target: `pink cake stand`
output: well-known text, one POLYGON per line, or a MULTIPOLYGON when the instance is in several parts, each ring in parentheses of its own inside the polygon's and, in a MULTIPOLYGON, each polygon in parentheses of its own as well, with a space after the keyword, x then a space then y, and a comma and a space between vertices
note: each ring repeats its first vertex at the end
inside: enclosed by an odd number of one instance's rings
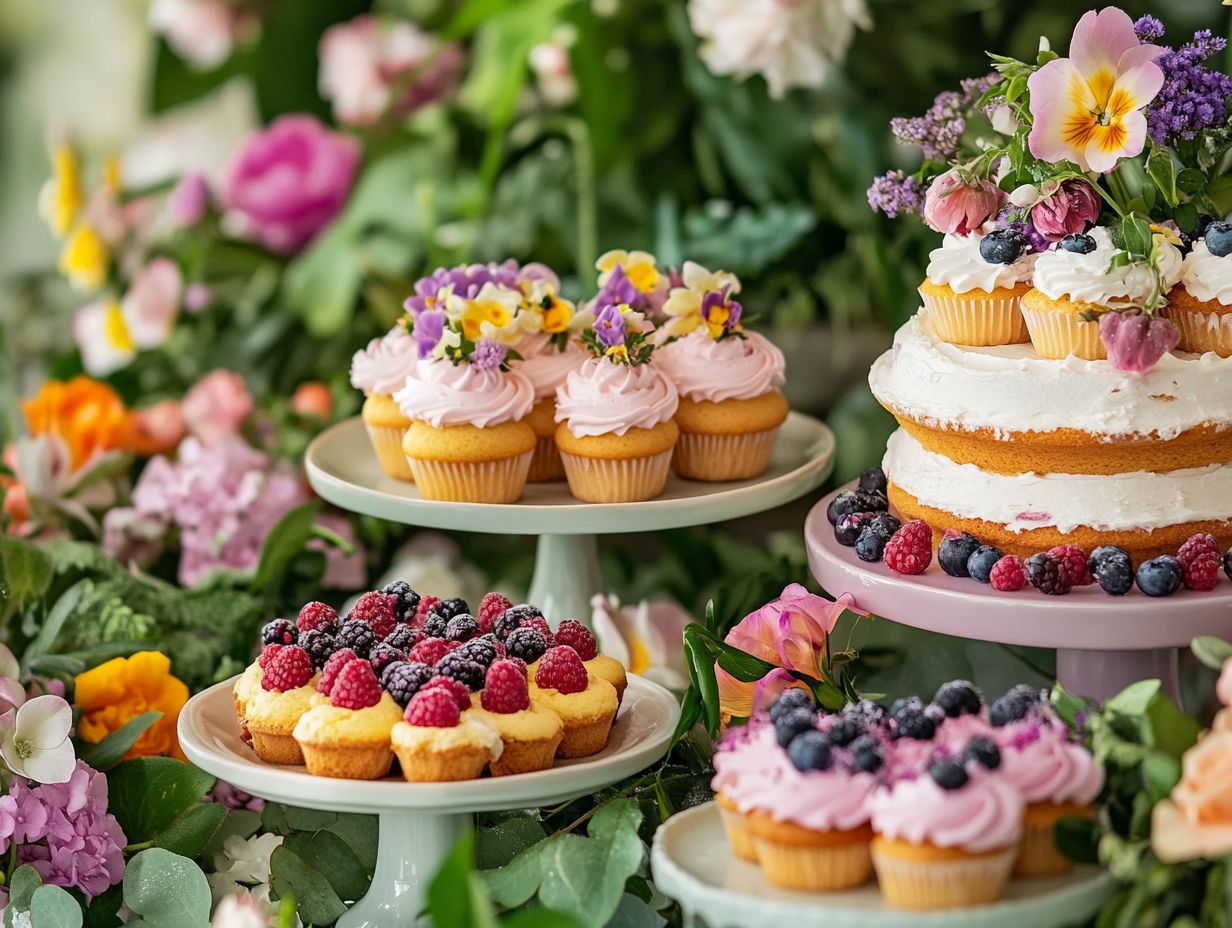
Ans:
POLYGON ((1014 593, 1001 593, 971 579, 950 577, 934 562, 922 575, 898 575, 883 564, 859 561, 853 549, 838 544, 826 515, 827 504, 839 490, 814 506, 805 522, 805 537, 812 574, 830 595, 851 594, 861 608, 896 623, 943 634, 1011 645, 1056 648, 1058 680, 1071 692, 1098 699, 1107 698, 1135 681, 1157 677, 1172 698, 1178 698, 1178 650, 1198 635, 1232 636, 1232 583, 1223 582, 1211 592, 1180 591, 1167 598, 1150 598, 1135 588, 1126 596, 1112 597, 1095 585, 1076 588, 1064 596, 1048 596, 1028 587, 1014 593))

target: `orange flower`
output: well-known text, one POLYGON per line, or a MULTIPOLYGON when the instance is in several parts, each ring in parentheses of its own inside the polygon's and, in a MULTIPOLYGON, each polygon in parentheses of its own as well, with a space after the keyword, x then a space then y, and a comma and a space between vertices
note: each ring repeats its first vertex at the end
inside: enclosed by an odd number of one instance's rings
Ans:
POLYGON ((35 397, 23 401, 23 408, 31 435, 51 434, 61 437, 70 449, 73 470, 77 470, 96 454, 110 450, 127 449, 131 429, 129 413, 120 397, 107 385, 80 375, 68 382, 46 381, 35 397))
POLYGON ((170 673, 170 661, 163 653, 143 650, 127 658, 117 658, 102 664, 76 677, 75 702, 82 712, 78 728, 79 735, 88 742, 97 743, 138 715, 151 711, 162 712, 162 717, 146 730, 125 755, 126 759, 140 756, 167 755, 186 761, 179 745, 176 730, 178 716, 189 695, 186 685, 170 673))

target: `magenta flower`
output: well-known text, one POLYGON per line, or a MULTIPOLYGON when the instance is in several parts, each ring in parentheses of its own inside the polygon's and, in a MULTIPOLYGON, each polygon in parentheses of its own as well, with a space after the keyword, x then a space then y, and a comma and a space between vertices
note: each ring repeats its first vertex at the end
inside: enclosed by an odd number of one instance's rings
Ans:
POLYGON ((1179 332, 1170 320, 1135 312, 1109 312, 1100 317, 1099 326, 1100 337, 1107 350, 1109 360, 1116 369, 1140 373, 1150 370, 1166 354, 1175 348, 1179 341, 1179 332))
POLYGON ((1030 220, 1035 229, 1049 241, 1058 241, 1066 235, 1083 232, 1098 219, 1102 205, 1099 195, 1087 181, 1072 179, 1062 182, 1056 190, 1037 203, 1030 211, 1030 220))
POLYGON ((199 222, 205 215, 210 203, 210 189, 208 180, 202 172, 192 171, 181 176, 173 189, 168 202, 168 209, 172 223, 181 228, 188 228, 199 222))
POLYGON ((973 179, 971 183, 966 182, 956 170, 952 169, 934 178, 928 190, 924 201, 923 216, 926 223, 936 231, 946 234, 968 235, 979 231, 984 223, 996 216, 1005 194, 989 180, 973 179))
POLYGON ((249 137, 235 154, 226 172, 222 192, 222 203, 239 222, 245 234, 261 242, 267 249, 280 254, 291 254, 301 249, 336 218, 346 202, 360 158, 360 147, 355 140, 330 130, 309 115, 288 115, 277 118, 268 128, 249 137))

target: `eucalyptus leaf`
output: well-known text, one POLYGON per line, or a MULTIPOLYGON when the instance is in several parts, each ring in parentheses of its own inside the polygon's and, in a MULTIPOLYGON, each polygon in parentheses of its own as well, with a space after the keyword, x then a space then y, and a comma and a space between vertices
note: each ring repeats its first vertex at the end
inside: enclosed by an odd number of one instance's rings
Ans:
POLYGON ((332 924, 346 911, 346 907, 323 874, 312 867, 287 847, 281 846, 273 851, 270 861, 272 891, 279 898, 290 897, 294 899, 301 918, 305 923, 325 925, 332 924))
POLYGON ((14 916, 29 913, 32 899, 35 892, 42 884, 41 875, 29 864, 24 864, 14 872, 9 885, 9 893, 8 904, 4 911, 3 928, 14 928, 14 916))
POLYGON ((516 815, 501 821, 491 827, 477 830, 475 842, 475 860, 477 869, 485 870, 505 866, 516 856, 543 840, 546 835, 542 822, 527 815, 516 815))
POLYGON ((371 878, 365 867, 354 853, 338 835, 325 830, 310 834, 301 832, 286 836, 283 845, 324 876, 340 899, 348 904, 357 901, 368 891, 371 878))
POLYGON ((1232 643, 1214 636, 1198 636, 1191 641, 1190 647, 1195 656, 1206 666, 1219 671, 1225 662, 1232 658, 1232 643))
POLYGON ((538 898, 548 908, 569 913, 592 928, 605 926, 615 912, 624 893, 626 880, 635 873, 643 860, 644 848, 637 830, 642 820, 642 814, 636 802, 629 798, 608 802, 590 821, 586 838, 571 834, 564 835, 554 843, 551 853, 545 856, 546 867, 538 898))
POLYGON ((1135 719, 1139 719, 1144 716, 1150 704, 1160 693, 1161 685, 1159 680, 1143 680, 1130 685, 1108 700, 1106 707, 1108 711, 1135 719))
POLYGON ((54 885, 42 885, 35 890, 31 899, 30 914, 32 925, 38 928, 81 928, 84 920, 80 904, 62 887, 54 885))
POLYGON ((131 844, 153 840, 178 817, 202 798, 215 785, 214 777, 194 766, 168 757, 139 757, 119 764, 108 772, 109 810, 118 820, 131 844))
POLYGON ((295 508, 286 513, 270 531, 266 537, 258 566, 251 585, 254 590, 268 589, 279 583, 291 562, 312 536, 312 528, 320 509, 320 504, 314 501, 295 508))
POLYGON ((368 873, 373 873, 376 864, 379 829, 377 816, 357 814, 344 813, 338 815, 336 821, 328 826, 328 830, 337 835, 342 839, 364 866, 368 873))
POLYGON ((483 881, 478 878, 473 869, 473 833, 468 831, 445 859, 429 886, 427 892, 427 911, 435 928, 496 928, 497 924, 491 901, 483 881))
POLYGON ((149 928, 207 928, 210 918, 211 892, 202 869, 190 860, 162 848, 150 848, 139 853, 128 862, 123 878, 124 902, 149 928))
POLYGON ((513 908, 523 905, 538 892, 544 877, 545 857, 550 851, 556 839, 535 845, 512 858, 506 865, 496 869, 483 871, 481 875, 494 901, 505 908, 513 908))
POLYGON ((162 712, 152 711, 134 717, 118 729, 110 733, 101 742, 81 744, 78 750, 78 757, 94 769, 105 772, 116 765, 149 727, 162 718, 162 712))
POLYGON ((1200 731, 1200 726, 1196 720, 1182 712, 1175 702, 1161 692, 1149 705, 1144 717, 1143 739, 1144 743, 1166 753, 1179 762, 1180 756, 1196 742, 1200 731))
POLYGON ((154 838, 155 845, 191 859, 198 858, 216 833, 227 814, 227 807, 221 803, 209 802, 191 807, 179 815, 154 838))

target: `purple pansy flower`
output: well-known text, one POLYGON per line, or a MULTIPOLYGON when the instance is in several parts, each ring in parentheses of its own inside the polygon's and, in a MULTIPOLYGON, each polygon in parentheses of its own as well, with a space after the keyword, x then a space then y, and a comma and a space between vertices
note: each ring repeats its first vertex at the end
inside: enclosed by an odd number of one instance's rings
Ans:
POLYGON ((709 325, 714 309, 725 309, 729 315, 721 322, 724 332, 732 332, 737 326, 743 311, 740 302, 729 301, 731 286, 726 286, 718 291, 708 291, 703 296, 700 309, 700 314, 703 320, 709 325))
POLYGON ((600 312, 596 318, 593 327, 599 341, 605 348, 611 348, 624 343, 626 336, 626 327, 624 317, 617 305, 608 303, 600 312))
POLYGON ((470 356, 469 361, 472 368, 483 371, 499 369, 505 361, 507 354, 507 346, 493 339, 481 339, 476 345, 470 356))
POLYGON ((511 259, 499 264, 494 263, 484 264, 460 265, 453 268, 439 268, 430 275, 417 281, 414 286, 415 294, 404 301, 404 307, 415 317, 429 307, 429 301, 447 289, 451 289, 454 294, 465 299, 473 299, 486 283, 492 283, 511 289, 517 289, 520 271, 516 262, 511 259))
POLYGON ((412 333, 418 347, 418 354, 421 359, 429 357, 441 339, 447 315, 444 310, 435 309, 421 312, 416 320, 412 333))

